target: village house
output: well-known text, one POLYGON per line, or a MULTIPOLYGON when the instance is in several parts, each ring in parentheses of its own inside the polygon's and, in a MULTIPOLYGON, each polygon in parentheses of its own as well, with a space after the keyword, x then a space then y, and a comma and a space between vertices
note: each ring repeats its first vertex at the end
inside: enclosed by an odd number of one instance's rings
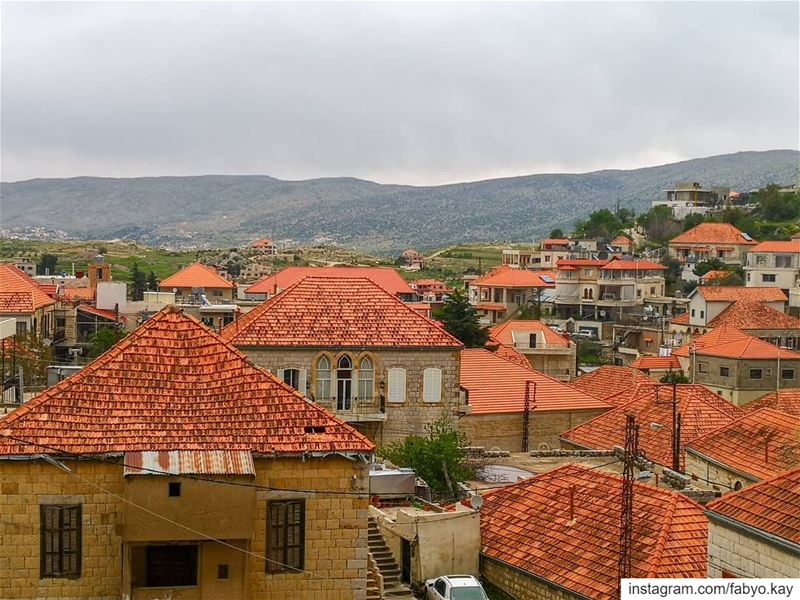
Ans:
POLYGON ((681 263, 700 263, 715 259, 730 265, 744 265, 746 257, 746 253, 758 244, 750 235, 741 231, 733 225, 728 223, 715 223, 703 222, 671 239, 668 243, 668 254, 681 263))
POLYGON ((708 545, 708 577, 783 578, 796 578, 800 570, 800 467, 775 477, 726 495, 708 504, 706 512, 709 520, 708 545))
POLYGON ((0 266, 0 318, 13 318, 16 323, 16 332, 20 335, 30 333, 41 339, 53 339, 56 327, 56 321, 54 313, 55 303, 54 298, 50 296, 30 277, 11 264, 3 263, 0 266))
POLYGON ((537 249, 504 249, 502 253, 502 264, 525 269, 538 270, 553 270, 559 260, 567 259, 579 251, 572 246, 571 240, 565 238, 543 239, 537 249))
POLYGON ((696 481, 722 492, 737 490, 762 480, 770 478, 800 465, 800 416, 786 414, 767 407, 757 410, 749 410, 741 417, 717 430, 690 441, 686 448, 686 474, 696 481))
POLYGON ((467 349, 462 352, 460 383, 470 410, 458 420, 458 429, 465 434, 471 445, 515 452, 558 448, 561 433, 612 408, 611 406, 560 381, 506 359, 485 349, 467 349), (529 408, 526 415, 526 393, 529 408))
POLYGON ((409 282, 409 285, 414 292, 417 299, 422 302, 427 303, 441 303, 446 295, 450 294, 454 291, 443 282, 436 279, 418 279, 409 282))
POLYGON ((666 206, 670 208, 674 217, 681 220, 692 214, 707 215, 715 209, 727 206, 731 198, 736 192, 731 193, 730 188, 718 187, 704 188, 699 182, 678 182, 672 189, 664 190, 664 198, 652 201, 652 206, 666 206))
POLYGON ((217 270, 197 262, 186 267, 180 271, 168 277, 159 283, 159 290, 174 293, 178 302, 186 302, 198 304, 207 304, 232 303, 234 298, 234 284, 218 274, 217 270))
POLYGON ((624 235, 619 235, 611 241, 608 245, 614 253, 618 253, 624 255, 633 255, 634 246, 633 241, 628 237, 624 235))
POLYGON ((552 292, 555 288, 555 280, 552 272, 542 271, 533 271, 502 265, 468 283, 469 302, 476 307, 483 324, 492 324, 514 316, 523 307, 531 304, 548 305, 552 298, 552 292))
POLYGON ((741 406, 771 390, 800 387, 800 353, 779 347, 752 336, 730 325, 723 325, 673 351, 673 355, 680 361, 684 371, 692 382, 701 384, 735 404, 741 406))
POLYGON ((425 263, 423 254, 414 249, 409 248, 402 252, 400 256, 400 260, 407 269, 412 270, 419 270, 423 269, 425 263))
POLYGON ((580 390, 596 398, 603 400, 616 396, 622 392, 643 384, 655 384, 656 380, 648 376, 639 369, 613 365, 603 365, 593 371, 582 376, 571 382, 571 386, 580 390))
POLYGON ((324 267, 312 267, 290 266, 274 274, 269 275, 250 286, 246 291, 246 298, 252 300, 265 300, 273 297, 308 276, 331 278, 367 278, 386 291, 404 301, 409 302, 413 301, 414 291, 396 269, 377 267, 350 267, 346 266, 324 267))
POLYGON ((616 408, 563 433, 561 437, 562 447, 572 449, 611 450, 616 446, 624 447, 626 417, 633 414, 641 425, 639 433, 639 449, 649 461, 679 471, 683 470, 685 447, 689 441, 729 423, 743 414, 740 409, 701 385, 683 384, 650 384, 635 387, 603 400, 616 408), (677 455, 673 453, 673 435, 677 429, 675 419, 680 414, 680 436, 675 446, 678 450, 677 455))
POLYGON ((800 287, 800 237, 787 241, 766 241, 760 243, 749 250, 744 268, 747 287, 775 287, 781 289, 788 295, 790 289, 800 287))
POLYGON ((511 320, 495 326, 489 331, 492 339, 501 344, 515 349, 526 358, 532 368, 548 376, 567 382, 575 378, 576 374, 576 344, 565 337, 557 333, 544 323, 537 320, 511 320))
POLYGON ((254 242, 249 247, 254 250, 260 254, 273 256, 278 254, 278 248, 276 244, 269 238, 265 237, 254 242))
POLYGON ((666 356, 642 356, 628 365, 632 368, 637 369, 657 380, 668 374, 683 375, 682 367, 676 356, 672 355, 666 356))
POLYGON ((315 596, 341 600, 366 599, 367 568, 368 466, 374 446, 354 429, 259 368, 199 322, 173 307, 163 310, 89 366, 42 393, 0 421, 0 595, 4 598, 128 598, 132 600, 224 598, 306 599, 315 596))
MULTIPOLYGON (((508 486, 485 493, 481 517, 481 573, 486 580, 514 598, 544 598, 558 600, 611 600, 619 597, 620 519, 622 478, 618 475, 578 465, 569 464, 508 486)), ((641 483, 634 483, 631 578, 697 578, 706 576, 708 524, 701 506, 681 494, 641 483)))
POLYGON ((402 439, 411 434, 426 434, 426 426, 444 416, 455 422, 460 410, 459 373, 461 343, 437 324, 423 316, 370 279, 308 276, 238 319, 223 331, 223 337, 248 355, 253 362, 268 369, 288 384, 353 425, 376 442, 383 444, 402 439))

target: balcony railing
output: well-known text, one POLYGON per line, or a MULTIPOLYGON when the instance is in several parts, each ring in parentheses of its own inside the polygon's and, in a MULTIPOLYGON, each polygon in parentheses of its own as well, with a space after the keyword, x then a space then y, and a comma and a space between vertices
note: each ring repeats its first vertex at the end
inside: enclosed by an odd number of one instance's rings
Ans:
POLYGON ((326 408, 344 420, 350 422, 382 421, 386 420, 386 402, 383 396, 370 399, 365 399, 353 398, 346 400, 334 398, 324 399, 317 399, 317 403, 326 408))

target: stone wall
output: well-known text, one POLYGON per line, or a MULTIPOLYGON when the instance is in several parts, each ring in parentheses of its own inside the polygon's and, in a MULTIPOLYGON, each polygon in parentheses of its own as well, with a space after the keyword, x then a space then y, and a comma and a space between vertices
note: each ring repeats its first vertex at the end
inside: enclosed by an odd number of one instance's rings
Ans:
POLYGON ((777 578, 796 577, 800 570, 800 553, 795 553, 747 534, 735 528, 722 524, 711 518, 709 528, 708 577, 722 577, 724 573, 729 576, 756 578, 777 578))
POLYGON ((508 566, 481 555, 481 575, 485 580, 516 599, 523 600, 575 600, 581 596, 569 593, 559 588, 547 584, 508 566))
POLYGON ((710 488, 724 493, 736 489, 748 486, 759 480, 755 478, 747 478, 740 474, 710 462, 688 449, 685 453, 685 471, 687 475, 694 476, 693 479, 699 487, 710 488))
MULTIPOLYGON (((472 446, 482 446, 488 449, 497 448, 514 452, 522 452, 523 413, 467 415, 458 420, 459 430, 463 432, 472 446)), ((561 444, 559 437, 562 433, 605 412, 604 410, 585 410, 581 411, 531 412, 529 424, 529 450, 558 448, 561 444)))
MULTIPOLYGON (((709 356, 696 356, 694 370, 694 381, 701 384, 735 404, 741 406, 767 393, 776 389, 778 372, 778 360, 739 360, 709 356), (750 379, 750 369, 762 369, 762 379, 750 379), (728 367, 730 376, 723 376, 720 372, 720 367, 728 367)), ((794 370, 792 379, 780 379, 780 389, 800 387, 800 360, 780 360, 780 370, 794 370)), ((688 374, 691 379, 691 367, 688 374)))

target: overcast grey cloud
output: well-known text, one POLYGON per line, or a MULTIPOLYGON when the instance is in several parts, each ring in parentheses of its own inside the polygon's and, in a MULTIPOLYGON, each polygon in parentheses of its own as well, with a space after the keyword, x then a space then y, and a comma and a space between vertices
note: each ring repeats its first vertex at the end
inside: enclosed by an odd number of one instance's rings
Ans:
POLYGON ((636 167, 741 150, 797 148, 800 58, 798 2, 552 3, 322 3, 3 3, 0 144, 3 181, 40 177, 205 174, 266 174, 289 179, 345 175, 396 183, 427 184, 530 173, 636 167))

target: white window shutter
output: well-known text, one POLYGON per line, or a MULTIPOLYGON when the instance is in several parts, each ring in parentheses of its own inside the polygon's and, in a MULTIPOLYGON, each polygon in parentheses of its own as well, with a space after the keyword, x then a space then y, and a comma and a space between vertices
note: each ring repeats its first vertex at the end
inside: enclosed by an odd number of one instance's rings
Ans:
POLYGON ((278 369, 277 372, 277 377, 280 381, 284 381, 284 369, 278 369))
POLYGON ((390 368, 388 371, 388 401, 393 402, 404 402, 406 397, 406 370, 402 368, 390 368))
POLYGON ((307 395, 307 368, 300 368, 299 371, 298 384, 298 388, 300 392, 303 396, 307 395))
POLYGON ((423 373, 423 401, 432 403, 441 401, 441 394, 442 372, 440 368, 426 368, 423 373))

